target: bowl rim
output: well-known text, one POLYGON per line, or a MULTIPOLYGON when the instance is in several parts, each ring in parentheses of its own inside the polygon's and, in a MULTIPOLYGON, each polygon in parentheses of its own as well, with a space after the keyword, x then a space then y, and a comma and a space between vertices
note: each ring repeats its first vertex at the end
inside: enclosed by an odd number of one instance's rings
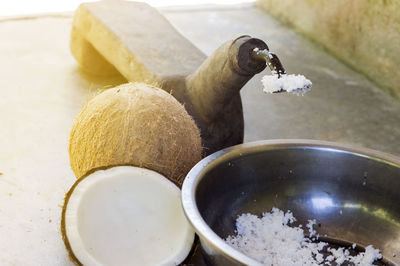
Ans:
POLYGON ((219 161, 223 161, 238 156, 247 151, 255 152, 269 149, 271 150, 284 147, 308 147, 347 153, 383 162, 396 167, 400 168, 400 157, 379 151, 355 145, 346 144, 335 142, 317 140, 303 139, 274 139, 270 140, 263 140, 245 143, 225 148, 206 157, 200 161, 190 170, 185 179, 182 186, 181 200, 185 215, 202 241, 206 240, 207 244, 220 254, 238 263, 249 265, 261 265, 260 263, 238 251, 223 241, 207 224, 202 217, 197 207, 195 197, 196 189, 198 184, 204 175, 204 170, 211 167, 219 161))

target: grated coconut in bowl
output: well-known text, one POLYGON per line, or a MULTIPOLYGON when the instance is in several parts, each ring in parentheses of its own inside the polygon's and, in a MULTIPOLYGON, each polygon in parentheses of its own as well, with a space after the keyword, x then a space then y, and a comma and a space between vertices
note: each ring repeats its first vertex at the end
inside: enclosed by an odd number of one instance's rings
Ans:
MULTIPOLYGON (((313 220, 309 220, 307 226, 308 236, 305 236, 304 231, 301 224, 297 227, 289 225, 297 220, 289 210, 285 213, 277 208, 272 208, 271 213, 263 213, 261 218, 255 215, 245 213, 239 216, 236 221, 236 235, 227 237, 225 242, 239 251, 265 265, 329 265, 333 264, 340 265, 346 262, 356 265, 372 265, 374 261, 383 258, 379 250, 370 245, 365 248, 365 252, 361 252, 355 256, 351 256, 349 250, 342 247, 337 249, 328 247, 328 243, 320 241, 316 242, 319 236, 313 228, 317 221, 313 220)), ((355 249, 355 243, 351 247, 355 249)))

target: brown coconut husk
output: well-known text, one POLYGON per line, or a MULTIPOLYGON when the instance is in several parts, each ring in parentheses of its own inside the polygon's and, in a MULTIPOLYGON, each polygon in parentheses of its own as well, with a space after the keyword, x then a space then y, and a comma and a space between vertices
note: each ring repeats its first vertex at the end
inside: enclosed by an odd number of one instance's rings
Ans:
POLYGON ((88 102, 75 120, 70 135, 70 143, 69 147, 70 163, 76 177, 80 178, 97 169, 121 165, 130 165, 150 169, 158 172, 165 176, 180 187, 188 171, 201 159, 202 149, 199 130, 191 117, 180 103, 171 95, 159 88, 141 83, 128 83, 123 85, 110 89, 98 95, 88 102))

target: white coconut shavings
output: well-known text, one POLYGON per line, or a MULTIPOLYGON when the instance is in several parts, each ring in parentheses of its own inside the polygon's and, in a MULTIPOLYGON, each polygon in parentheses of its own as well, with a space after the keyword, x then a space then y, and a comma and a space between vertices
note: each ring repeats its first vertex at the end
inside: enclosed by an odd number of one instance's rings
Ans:
POLYGON ((356 265, 371 265, 375 260, 383 258, 379 250, 374 249, 372 245, 366 247, 365 252, 361 252, 355 256, 351 256, 349 250, 344 248, 340 248, 336 249, 328 247, 328 243, 322 242, 313 242, 312 239, 318 239, 317 232, 312 228, 316 224, 316 220, 310 220, 306 226, 308 230, 308 237, 305 236, 301 226, 295 227, 289 225, 297 220, 290 211, 285 212, 273 207, 270 213, 263 213, 261 218, 248 213, 240 215, 236 221, 236 235, 227 237, 225 241, 231 246, 261 263, 267 265, 318 265, 335 263, 339 265, 345 262, 353 263, 356 265))
POLYGON ((306 79, 304 75, 284 74, 278 79, 278 75, 265 75, 262 79, 262 83, 264 87, 263 91, 266 93, 272 93, 277 92, 284 91, 296 94, 303 94, 310 90, 312 84, 311 80, 306 79))

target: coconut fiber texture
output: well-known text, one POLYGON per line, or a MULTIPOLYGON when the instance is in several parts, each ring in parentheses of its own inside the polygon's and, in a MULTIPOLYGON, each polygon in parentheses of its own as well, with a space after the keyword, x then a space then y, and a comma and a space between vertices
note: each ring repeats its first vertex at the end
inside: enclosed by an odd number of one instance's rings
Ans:
POLYGON ((97 169, 120 165, 132 165, 157 171, 168 178, 180 187, 187 173, 201 158, 202 147, 199 131, 194 121, 181 104, 172 96, 161 89, 142 83, 129 83, 110 89, 91 99, 75 119, 70 135, 69 151, 71 167, 75 174, 79 178, 97 169))

